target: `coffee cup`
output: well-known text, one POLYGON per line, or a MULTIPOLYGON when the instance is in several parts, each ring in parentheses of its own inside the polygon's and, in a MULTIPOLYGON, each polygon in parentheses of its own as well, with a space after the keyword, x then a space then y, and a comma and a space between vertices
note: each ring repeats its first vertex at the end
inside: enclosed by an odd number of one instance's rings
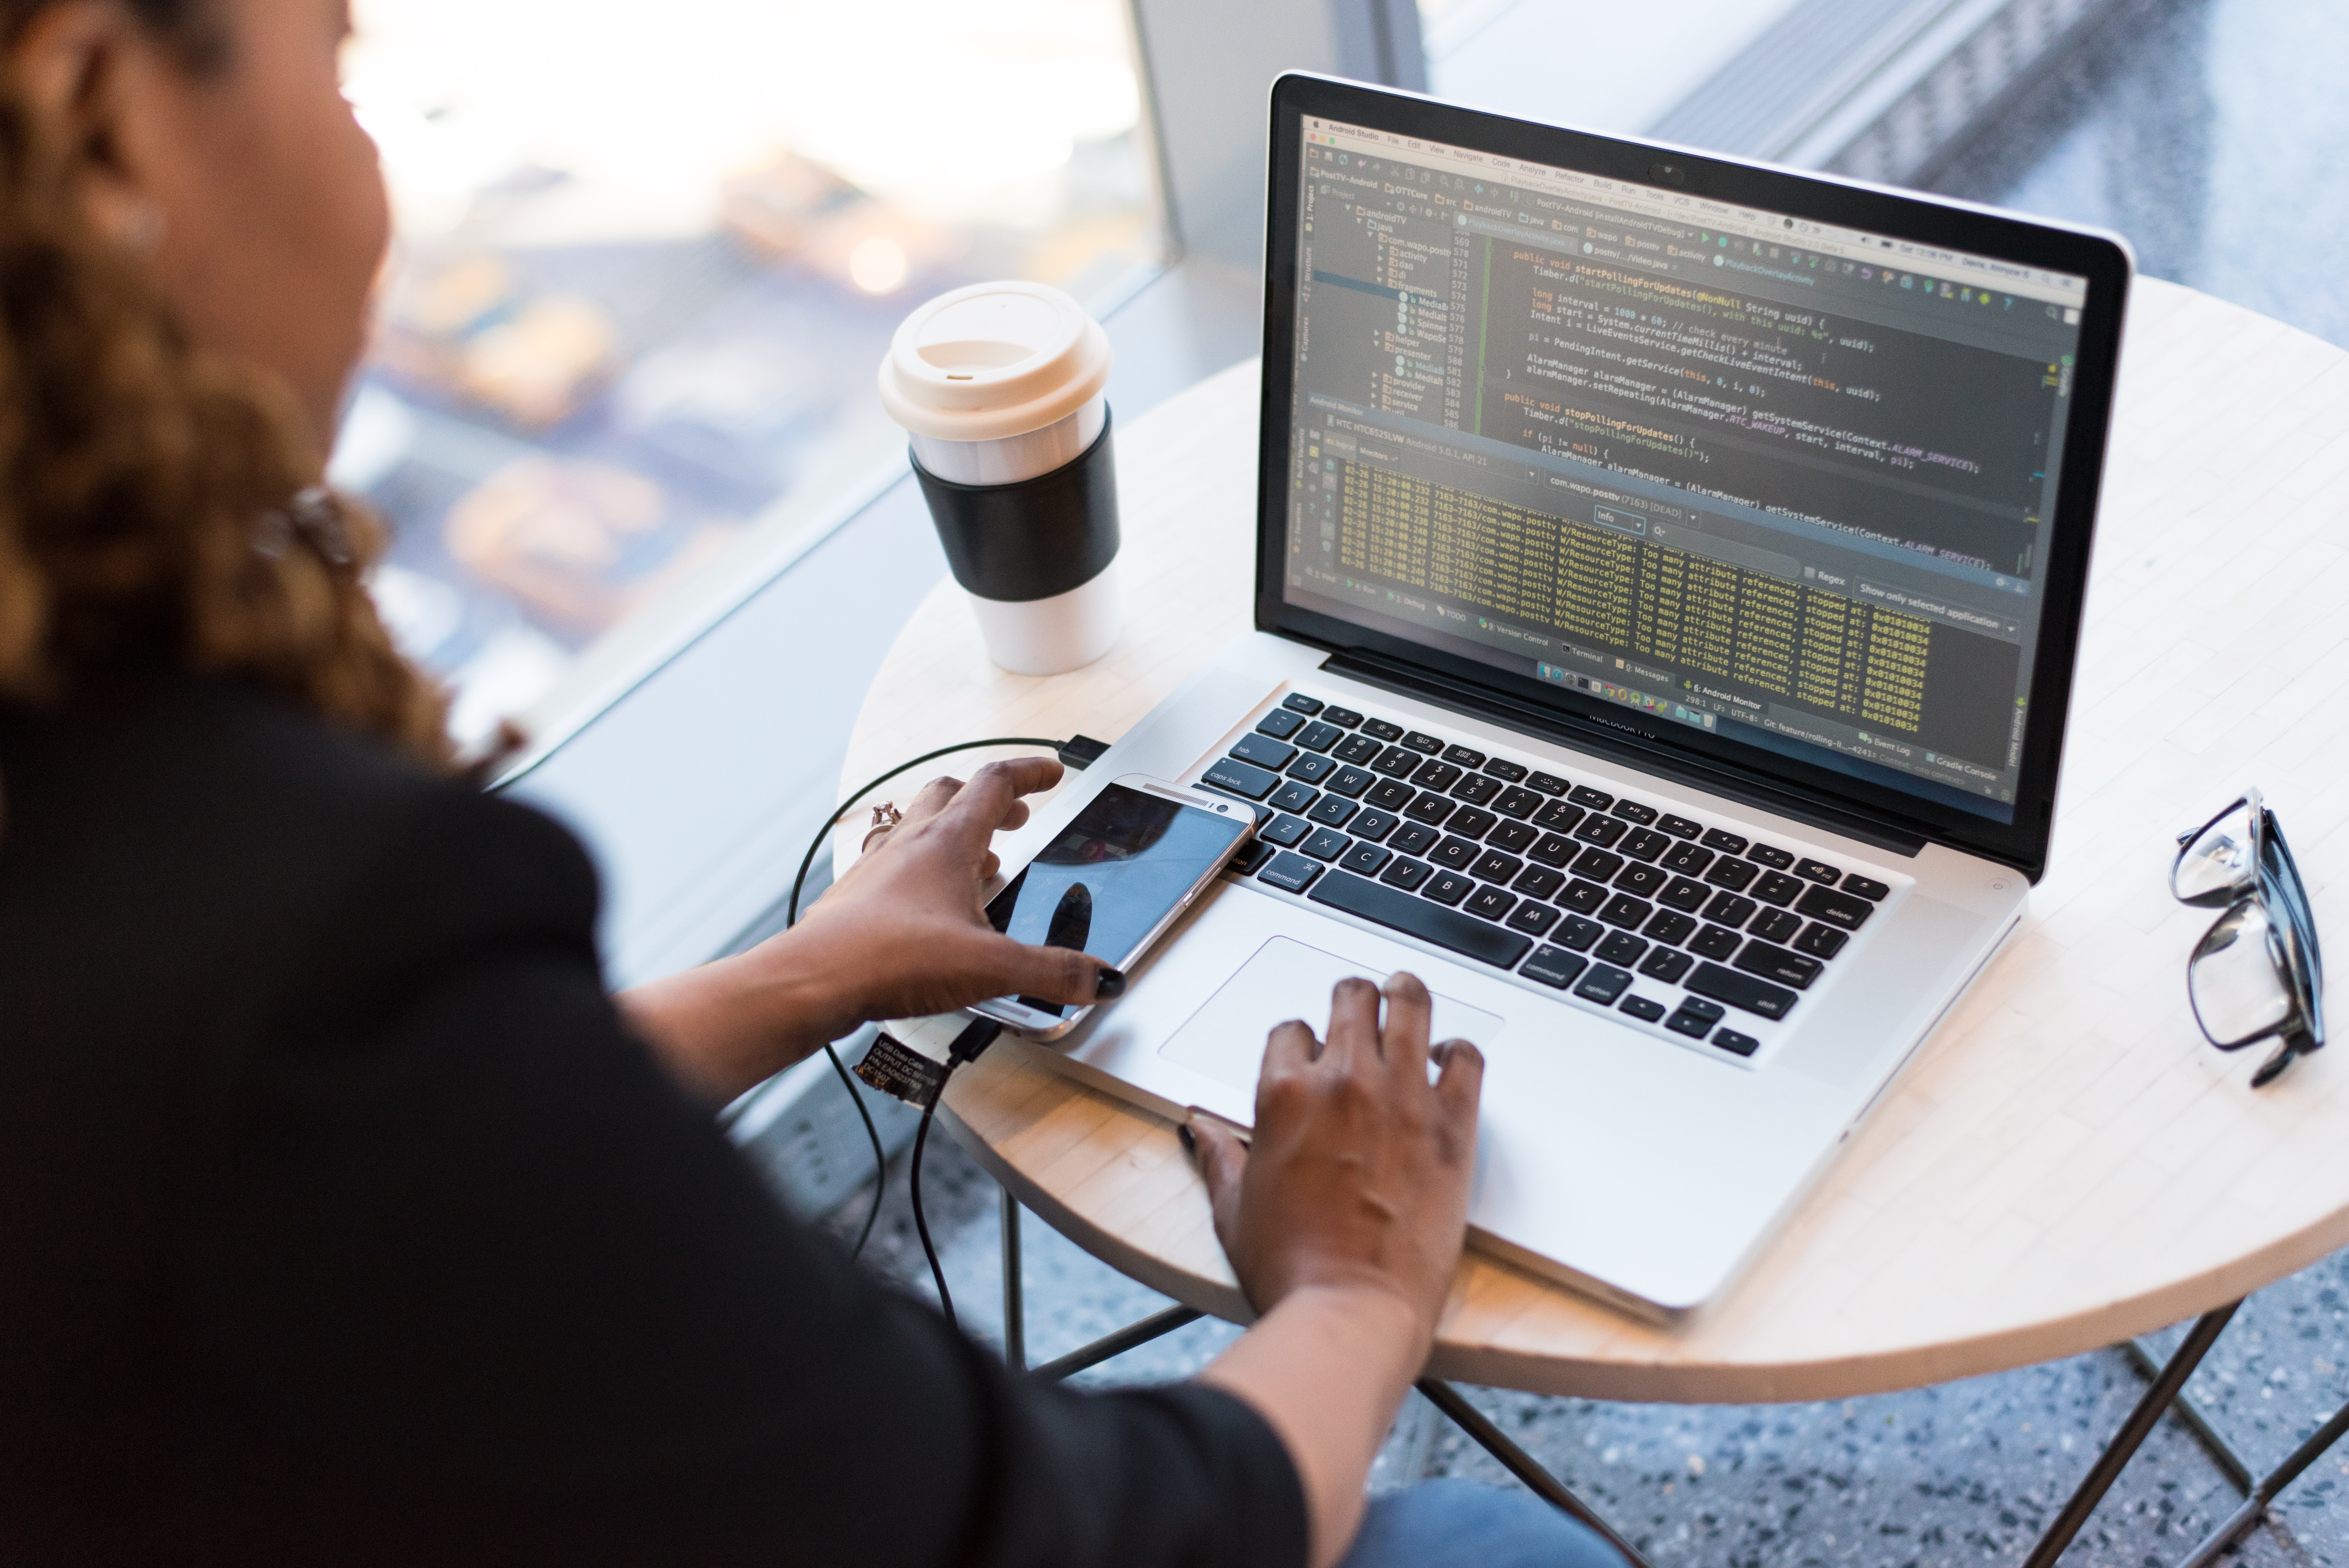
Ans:
POLYGON ((1070 294, 1046 285, 1008 281, 972 284, 938 296, 916 309, 898 328, 878 374, 884 407, 909 434, 912 461, 950 567, 968 596, 991 661, 1014 674, 1053 675, 1090 663, 1110 649, 1123 627, 1114 562, 1120 540, 1106 385, 1112 357, 1105 332, 1070 294))

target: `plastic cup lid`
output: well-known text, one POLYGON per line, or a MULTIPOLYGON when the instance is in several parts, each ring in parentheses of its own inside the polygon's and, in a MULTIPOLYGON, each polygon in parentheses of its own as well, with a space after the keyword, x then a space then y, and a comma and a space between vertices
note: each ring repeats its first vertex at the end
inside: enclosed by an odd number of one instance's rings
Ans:
POLYGON ((1110 374, 1112 355, 1104 331, 1071 295, 1049 285, 1005 280, 972 284, 938 296, 918 307, 901 324, 879 368, 879 387, 885 407, 894 420, 917 436, 957 441, 991 440, 1029 433, 1071 415, 1102 391, 1110 374))

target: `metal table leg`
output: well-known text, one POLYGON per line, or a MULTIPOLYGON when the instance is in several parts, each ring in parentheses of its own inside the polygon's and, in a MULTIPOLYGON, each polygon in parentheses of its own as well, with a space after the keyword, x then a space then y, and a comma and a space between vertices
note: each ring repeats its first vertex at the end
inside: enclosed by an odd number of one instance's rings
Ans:
POLYGON ((2025 1562, 2024 1568, 2052 1568, 2161 1417, 2241 1304, 2240 1300, 2199 1317, 2093 1469, 2025 1562))
POLYGON ((1441 1380, 1431 1377, 1420 1379, 1416 1387, 1433 1404, 1533 1491, 1600 1535, 1635 1568, 1651 1568, 1642 1555, 1601 1517, 1471 1405, 1454 1387, 1441 1380))
MULTIPOLYGON (((2199 1410, 2191 1397, 2181 1389, 2175 1398, 2170 1411, 2185 1425, 2238 1492, 2249 1497, 2255 1486, 2247 1463, 2199 1410)), ((2137 1372, 2149 1382, 2158 1377, 2162 1364, 2136 1338, 2123 1342, 2122 1348, 2137 1372)))
POLYGON ((2263 1516, 2269 1504, 2349 1429, 2349 1405, 2345 1405, 2298 1447, 2283 1463, 2256 1484, 2246 1501, 2196 1548, 2179 1568, 2206 1568, 2263 1516))
POLYGON ((1024 1286, 1021 1257, 1020 1205, 1008 1187, 1000 1191, 1001 1257, 1003 1278, 1003 1339, 1006 1362, 1016 1372, 1027 1370, 1024 1334, 1024 1286))

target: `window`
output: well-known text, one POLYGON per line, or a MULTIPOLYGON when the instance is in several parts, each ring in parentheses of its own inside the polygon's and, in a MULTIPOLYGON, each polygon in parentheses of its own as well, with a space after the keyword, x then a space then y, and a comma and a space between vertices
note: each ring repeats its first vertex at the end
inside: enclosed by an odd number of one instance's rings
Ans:
POLYGON ((1160 251, 1123 0, 900 0, 885 7, 792 0, 681 0, 656 8, 564 0, 359 0, 346 90, 381 150, 398 236, 381 288, 375 341, 347 413, 332 476, 385 513, 396 534, 376 595, 402 645, 456 686, 459 739, 478 739, 502 717, 552 704, 588 648, 657 634, 795 533, 864 493, 904 447, 873 395, 874 373, 897 320, 924 296, 985 276, 1034 277, 1098 300, 1160 251))

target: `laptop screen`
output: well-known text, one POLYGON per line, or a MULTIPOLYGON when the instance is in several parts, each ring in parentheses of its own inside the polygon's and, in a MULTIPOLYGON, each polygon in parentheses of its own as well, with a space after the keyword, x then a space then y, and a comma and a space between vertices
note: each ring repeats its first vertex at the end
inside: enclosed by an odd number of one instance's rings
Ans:
POLYGON ((2003 823, 2013 820, 2086 278, 1309 116, 1301 121, 1291 414, 1293 500, 1283 599, 1290 604, 2003 823))

